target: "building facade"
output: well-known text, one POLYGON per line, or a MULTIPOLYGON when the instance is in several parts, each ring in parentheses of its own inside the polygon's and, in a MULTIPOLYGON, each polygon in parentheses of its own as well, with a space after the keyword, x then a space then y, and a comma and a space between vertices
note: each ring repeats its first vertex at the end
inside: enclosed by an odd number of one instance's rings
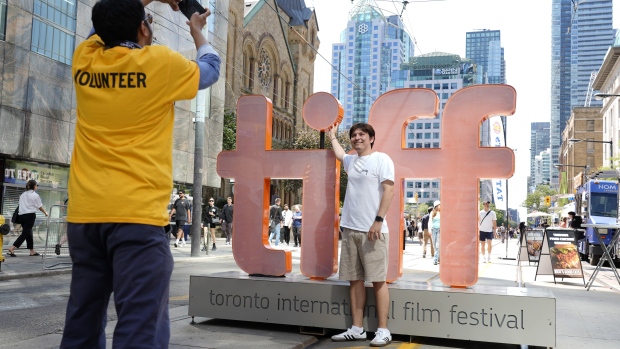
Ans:
MULTIPOLYGON (((319 45, 317 16, 314 10, 306 7, 304 0, 260 0, 256 1, 231 1, 228 16, 228 45, 225 59, 227 68, 225 92, 226 96, 225 113, 234 113, 239 96, 251 94, 261 94, 270 99, 273 105, 272 138, 277 141, 289 141, 293 139, 297 129, 305 127, 301 111, 305 100, 313 93, 314 84, 314 64, 319 45)), ((286 204, 299 201, 296 193, 287 192, 276 181, 272 181, 271 195, 281 197, 286 204)), ((224 190, 219 193, 223 196, 232 194, 230 181, 223 181, 224 190)))
MULTIPOLYGON (((551 132, 550 137, 551 141, 552 159, 554 163, 559 162, 560 149, 562 133, 570 116, 573 107, 584 107, 586 96, 592 73, 598 71, 607 50, 613 40, 612 17, 612 0, 585 1, 581 2, 575 7, 572 0, 552 0, 551 98, 551 132)), ((552 176, 552 185, 557 187, 560 183, 557 171, 552 176)), ((590 106, 602 105, 597 101, 592 99, 590 106)))
MULTIPOLYGON (((616 95, 620 94, 620 33, 619 31, 614 41, 608 50, 603 63, 594 82, 594 89, 598 90, 602 93, 616 95)), ((606 165, 610 163, 610 157, 618 157, 618 147, 620 140, 620 110, 616 96, 603 99, 603 106, 601 110, 603 117, 603 141, 610 141, 614 148, 604 146, 603 155, 603 163, 606 165)), ((617 167, 618 161, 614 161, 614 168, 617 167)))
POLYGON ((374 0, 360 0, 350 12, 347 27, 341 34, 341 42, 332 45, 332 52, 331 93, 340 101, 344 108, 345 114, 340 127, 340 131, 347 130, 354 123, 367 122, 371 105, 379 96, 388 90, 391 71, 399 69, 401 64, 407 61, 414 53, 414 45, 401 20, 397 15, 386 17, 382 14, 374 0))
POLYGON ((562 145, 560 153, 560 163, 572 166, 565 166, 555 169, 556 172, 565 172, 567 181, 567 191, 572 194, 577 186, 582 183, 575 183, 575 178, 580 173, 597 170, 603 163, 603 149, 609 146, 608 144, 582 141, 577 142, 568 140, 575 139, 582 140, 603 141, 604 125, 600 107, 578 107, 574 108, 562 135, 562 145))
MULTIPOLYGON (((473 61, 454 54, 439 52, 435 52, 410 58, 408 63, 402 64, 399 70, 392 71, 389 90, 400 88, 427 88, 435 91, 439 99, 439 115, 434 119, 415 120, 409 124, 405 135, 408 148, 437 148, 441 146, 441 126, 443 110, 448 99, 457 91, 463 88, 475 84, 480 78, 479 71, 473 61)), ((405 184, 405 203, 411 203, 418 202, 422 203, 439 199, 440 195, 440 184, 438 179, 406 179, 405 184)))
MULTIPOLYGON (((9 219, 27 180, 36 179, 40 184, 38 191, 46 208, 63 203, 67 196, 68 168, 71 162, 76 116, 76 104, 71 72, 71 61, 74 48, 85 40, 92 27, 91 16, 94 0, 66 1, 41 0, 8 2, 1 0, 0 49, 0 83, 2 87, 0 106, 0 169, 3 174, 0 195, 0 212, 9 219)), ((190 195, 193 179, 194 130, 192 120, 196 114, 196 99, 176 102, 173 151, 173 177, 176 188, 184 188, 190 195)), ((225 80, 221 79, 212 87, 209 95, 205 131, 203 182, 204 187, 219 187, 220 179, 215 170, 215 159, 221 148, 225 80)), ((196 51, 183 15, 169 10, 168 5, 153 2, 146 10, 154 16, 153 28, 154 44, 163 44, 191 59, 195 59, 196 51)), ((215 0, 214 5, 219 9, 208 19, 209 40, 220 54, 226 51, 227 27, 226 17, 215 15, 217 11, 228 12, 226 0, 215 0)))
MULTIPOLYGON (((535 173, 535 157, 545 150, 550 148, 550 142, 549 138, 550 132, 550 122, 535 122, 531 123, 530 146, 530 174, 528 178, 528 194, 534 191, 537 184, 535 173)), ((549 177, 547 181, 551 181, 549 177)))

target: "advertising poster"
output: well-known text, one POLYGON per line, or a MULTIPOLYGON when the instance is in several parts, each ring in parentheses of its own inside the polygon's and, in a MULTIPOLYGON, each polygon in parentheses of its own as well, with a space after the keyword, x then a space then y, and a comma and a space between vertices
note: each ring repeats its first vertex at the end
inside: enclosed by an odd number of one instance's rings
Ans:
POLYGON ((543 230, 527 230, 525 233, 526 243, 529 262, 538 262, 540 259, 540 255, 542 246, 543 236, 543 230))
POLYGON ((574 230, 563 230, 547 229, 547 239, 549 246, 549 250, 554 276, 564 278, 568 277, 575 278, 583 278, 583 274, 581 266, 579 254, 575 242, 575 235, 574 230))

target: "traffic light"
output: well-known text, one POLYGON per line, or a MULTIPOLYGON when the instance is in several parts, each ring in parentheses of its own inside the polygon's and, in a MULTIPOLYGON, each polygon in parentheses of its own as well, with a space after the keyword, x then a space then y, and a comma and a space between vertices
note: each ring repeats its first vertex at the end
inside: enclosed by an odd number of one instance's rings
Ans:
POLYGON ((546 196, 545 199, 545 205, 547 206, 551 206, 551 198, 550 196, 546 196))

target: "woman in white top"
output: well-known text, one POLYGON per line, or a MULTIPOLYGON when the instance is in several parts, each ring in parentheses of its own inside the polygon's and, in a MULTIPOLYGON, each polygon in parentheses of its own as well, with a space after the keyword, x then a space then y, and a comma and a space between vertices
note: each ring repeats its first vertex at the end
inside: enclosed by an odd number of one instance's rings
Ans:
POLYGON ((35 180, 29 180, 26 185, 26 192, 22 193, 19 200, 19 220, 22 227, 22 233, 15 241, 7 253, 12 257, 16 257, 14 250, 20 247, 25 240, 27 244, 27 247, 30 251, 30 256, 40 256, 35 250, 34 251, 32 230, 36 219, 36 210, 40 210, 46 217, 48 214, 42 206, 41 198, 34 190, 39 186, 35 180))

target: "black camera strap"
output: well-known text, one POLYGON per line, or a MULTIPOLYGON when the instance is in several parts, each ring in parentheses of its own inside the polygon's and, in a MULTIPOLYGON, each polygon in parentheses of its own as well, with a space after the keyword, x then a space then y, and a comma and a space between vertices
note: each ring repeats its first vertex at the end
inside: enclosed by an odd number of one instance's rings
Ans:
POLYGON ((142 47, 136 43, 133 42, 128 40, 114 40, 116 41, 112 41, 107 45, 107 48, 113 48, 118 46, 125 47, 131 49, 141 49, 142 47))

